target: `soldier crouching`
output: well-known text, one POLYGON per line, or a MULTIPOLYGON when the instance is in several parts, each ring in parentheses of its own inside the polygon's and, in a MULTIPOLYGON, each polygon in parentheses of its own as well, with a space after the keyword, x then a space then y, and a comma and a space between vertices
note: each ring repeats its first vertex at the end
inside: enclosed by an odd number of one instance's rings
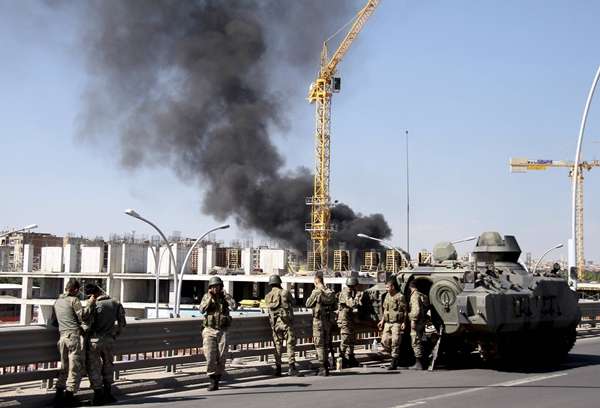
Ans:
POLYGON ((200 306, 200 310, 204 315, 204 328, 202 333, 203 343, 203 350, 207 363, 207 372, 210 382, 208 387, 208 391, 213 391, 218 390, 220 378, 225 371, 225 366, 227 347, 227 340, 226 333, 231 324, 232 319, 230 315, 230 309, 237 310, 237 305, 233 298, 223 290, 223 281, 218 277, 214 276, 209 279, 208 286, 208 291, 203 297, 200 306))

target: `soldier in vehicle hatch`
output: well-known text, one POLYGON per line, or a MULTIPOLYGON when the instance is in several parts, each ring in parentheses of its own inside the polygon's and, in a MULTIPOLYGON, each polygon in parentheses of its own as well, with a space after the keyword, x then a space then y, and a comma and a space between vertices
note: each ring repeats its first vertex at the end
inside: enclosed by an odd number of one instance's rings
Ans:
MULTIPOLYGON (((74 395, 79 388, 84 366, 81 337, 89 326, 91 318, 89 311, 83 308, 79 298, 80 282, 71 278, 66 284, 65 291, 55 302, 53 308, 53 314, 49 322, 53 326, 58 327, 59 333, 58 347, 60 356, 61 365, 56 384, 56 391, 54 401, 54 407, 70 407, 78 405, 74 395)), ((91 304, 96 300, 92 299, 91 304)))
POLYGON ((396 279, 392 278, 386 282, 386 288, 387 292, 383 304, 382 317, 378 324, 378 328, 382 332, 381 341, 385 351, 391 354, 392 360, 387 370, 395 370, 399 367, 400 349, 402 336, 405 326, 407 308, 405 299, 401 292, 399 292, 396 279))
POLYGON ((232 321, 229 311, 237 309, 237 305, 233 298, 223 290, 223 282, 218 276, 214 276, 209 279, 208 286, 208 291, 203 297, 200 306, 200 310, 204 315, 204 328, 202 333, 203 341, 203 350, 207 363, 207 372, 210 382, 208 387, 208 391, 213 391, 218 390, 220 379, 225 370, 225 355, 227 348, 227 344, 226 333, 232 321))
POLYGON ((297 369, 295 363, 295 351, 296 341, 293 324, 294 320, 293 309, 293 299, 291 293, 287 290, 281 288, 282 281, 278 275, 272 275, 269 279, 270 292, 266 295, 265 300, 266 306, 268 307, 269 317, 275 349, 274 355, 276 363, 276 376, 281 376, 281 370, 283 347, 283 341, 285 340, 287 349, 289 368, 288 374, 291 376, 303 376, 297 369))

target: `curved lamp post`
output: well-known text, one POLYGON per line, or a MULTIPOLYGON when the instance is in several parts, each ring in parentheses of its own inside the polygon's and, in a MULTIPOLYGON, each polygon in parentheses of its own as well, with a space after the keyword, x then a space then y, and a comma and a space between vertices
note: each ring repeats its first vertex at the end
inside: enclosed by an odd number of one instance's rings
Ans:
POLYGON ((380 243, 384 246, 390 249, 394 250, 399 253, 401 257, 406 263, 408 265, 410 264, 409 260, 406 257, 404 251, 394 246, 391 242, 387 241, 367 235, 362 233, 357 233, 357 237, 368 239, 379 242, 380 243))
POLYGON ((469 237, 461 239, 454 241, 451 242, 452 245, 456 244, 471 241, 476 239, 479 237, 474 236, 470 236, 472 237, 469 237))
POLYGON ((25 231, 37 228, 39 226, 36 224, 31 224, 24 227, 16 229, 3 233, 0 234, 0 237, 11 235, 11 234, 25 231))
MULTIPOLYGON (((165 242, 169 252, 171 261, 175 270, 173 275, 174 283, 175 288, 177 288, 177 266, 173 252, 170 244, 164 233, 153 223, 143 217, 134 210, 132 209, 125 210, 125 214, 138 219, 148 224, 154 228, 159 234, 165 242)), ((175 313, 175 304, 172 312, 175 313)))
POLYGON ((573 280, 571 276, 571 268, 577 264, 576 257, 577 250, 576 233, 576 209, 577 183, 580 159, 583 139, 588 113, 598 80, 600 79, 600 66, 599 66, 591 86, 586 103, 581 121, 573 170, 572 179, 572 215, 571 219, 572 223, 571 228, 571 239, 569 243, 569 269, 567 273, 569 284, 573 290, 577 290, 577 280, 573 280))
POLYGON ((179 317, 180 306, 181 298, 181 293, 183 277, 186 266, 194 248, 196 247, 199 242, 209 234, 215 231, 224 229, 228 229, 231 225, 227 224, 210 229, 206 232, 198 238, 197 238, 188 251, 181 267, 178 280, 178 285, 176 290, 175 299, 175 316, 179 317))
POLYGON ((550 252, 556 249, 562 248, 564 246, 563 243, 561 243, 559 244, 554 246, 547 250, 540 258, 535 265, 533 269, 532 274, 535 275, 537 268, 545 256, 550 252))

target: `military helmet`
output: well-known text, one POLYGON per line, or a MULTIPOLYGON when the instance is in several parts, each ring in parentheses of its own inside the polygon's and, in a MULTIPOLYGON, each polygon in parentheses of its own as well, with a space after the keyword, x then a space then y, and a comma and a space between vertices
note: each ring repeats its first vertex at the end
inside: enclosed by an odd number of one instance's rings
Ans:
POLYGON ((223 283, 220 277, 216 276, 214 276, 210 278, 208 282, 208 287, 219 285, 223 285, 223 283))
POLYGON ((346 283, 347 286, 354 286, 359 284, 357 277, 353 276, 347 278, 346 283))
POLYGON ((271 286, 277 285, 281 285, 282 281, 279 275, 271 275, 269 278, 269 282, 267 283, 271 286))

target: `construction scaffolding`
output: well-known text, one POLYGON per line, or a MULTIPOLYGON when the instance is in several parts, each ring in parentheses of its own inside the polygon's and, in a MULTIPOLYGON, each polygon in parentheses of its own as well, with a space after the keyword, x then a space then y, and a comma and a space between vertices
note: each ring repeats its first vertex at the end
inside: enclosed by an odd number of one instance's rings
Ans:
POLYGON ((364 272, 370 272, 377 271, 379 267, 379 252, 375 250, 366 250, 363 254, 363 263, 360 269, 364 272))
POLYGON ((333 271, 338 272, 349 271, 350 269, 349 265, 350 253, 348 250, 338 249, 334 250, 334 254, 333 271))

